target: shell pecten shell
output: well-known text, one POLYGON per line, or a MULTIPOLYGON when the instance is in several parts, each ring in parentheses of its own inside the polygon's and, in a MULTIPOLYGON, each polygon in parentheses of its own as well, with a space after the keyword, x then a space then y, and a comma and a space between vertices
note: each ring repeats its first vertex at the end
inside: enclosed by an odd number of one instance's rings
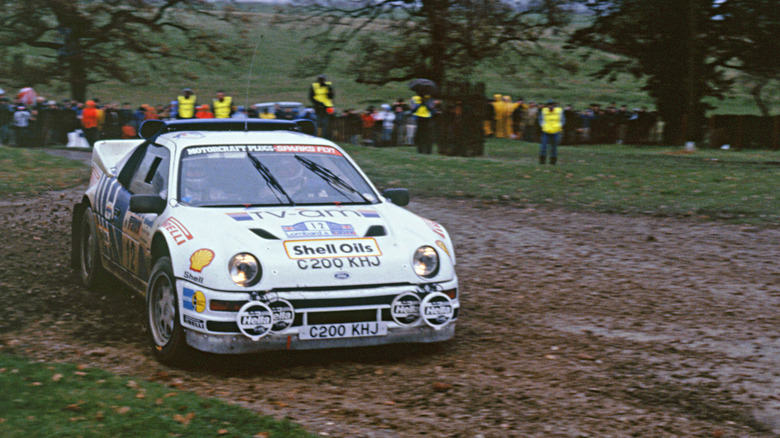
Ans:
POLYGON ((214 257, 214 253, 212 250, 203 248, 196 251, 191 255, 190 260, 190 269, 197 272, 201 272, 203 268, 209 265, 212 261, 214 257))

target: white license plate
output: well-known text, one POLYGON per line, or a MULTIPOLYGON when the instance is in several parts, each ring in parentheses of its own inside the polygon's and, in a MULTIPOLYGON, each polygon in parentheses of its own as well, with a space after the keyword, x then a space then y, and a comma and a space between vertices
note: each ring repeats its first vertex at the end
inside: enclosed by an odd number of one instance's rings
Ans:
POLYGON ((383 336, 387 334, 387 327, 385 322, 360 322, 356 323, 326 324, 303 326, 299 328, 299 339, 304 340, 331 339, 359 337, 378 336, 383 336))

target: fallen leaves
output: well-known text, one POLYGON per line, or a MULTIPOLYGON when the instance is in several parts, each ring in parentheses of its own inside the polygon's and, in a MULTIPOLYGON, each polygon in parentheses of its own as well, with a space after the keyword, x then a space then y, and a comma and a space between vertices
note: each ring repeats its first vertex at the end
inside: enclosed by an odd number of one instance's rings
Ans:
POLYGON ((191 412, 184 415, 178 414, 174 414, 173 419, 178 422, 184 425, 185 426, 189 425, 191 421, 195 418, 195 413, 191 412))

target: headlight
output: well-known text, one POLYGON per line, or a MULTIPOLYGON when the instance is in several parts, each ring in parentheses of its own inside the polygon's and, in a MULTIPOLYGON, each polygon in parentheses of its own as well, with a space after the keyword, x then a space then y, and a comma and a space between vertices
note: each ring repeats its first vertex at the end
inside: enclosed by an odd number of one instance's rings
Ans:
POLYGON ((247 253, 240 253, 231 258, 228 266, 230 278, 238 285, 243 286, 251 286, 255 284, 260 280, 262 273, 260 265, 256 258, 252 255, 247 253))
POLYGON ((415 251, 413 258, 413 266, 415 273, 419 276, 429 278, 434 276, 437 274, 439 266, 438 254, 431 246, 422 246, 415 251))

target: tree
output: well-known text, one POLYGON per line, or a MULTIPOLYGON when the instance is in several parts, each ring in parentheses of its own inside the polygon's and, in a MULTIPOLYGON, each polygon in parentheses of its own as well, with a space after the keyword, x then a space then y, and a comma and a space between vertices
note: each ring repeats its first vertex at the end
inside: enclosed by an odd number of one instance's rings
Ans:
POLYGON ((222 55, 223 59, 233 59, 235 52, 219 50, 220 37, 193 18, 206 15, 215 20, 217 16, 207 8, 209 2, 202 0, 96 0, 88 1, 66 0, 0 0, 0 58, 3 62, 0 74, 20 85, 47 84, 60 79, 70 85, 72 98, 82 101, 86 98, 88 83, 113 78, 124 83, 143 83, 148 80, 148 71, 170 71, 164 60, 190 61, 197 53, 222 55))
POLYGON ((725 68, 739 65, 758 74, 765 74, 767 65, 777 71, 777 65, 771 66, 777 54, 777 41, 771 37, 772 29, 777 29, 778 21, 761 14, 777 13, 776 1, 764 0, 729 0, 724 2, 709 0, 592 0, 587 4, 596 16, 591 25, 575 32, 569 42, 620 55, 620 59, 607 64, 596 76, 609 79, 622 72, 648 78, 645 89, 655 101, 658 112, 665 123, 664 144, 678 144, 687 140, 698 140, 702 138, 706 110, 710 108, 702 101, 704 97, 722 98, 733 82, 724 75, 725 68), (748 13, 759 26, 749 31, 741 21, 744 13, 748 13), (758 36, 764 47, 758 48, 751 39, 750 34, 758 36), (768 51, 773 43, 776 51, 768 51), (763 28, 771 22, 770 28, 763 28))
POLYGON ((300 76, 310 76, 325 70, 335 53, 349 49, 349 43, 355 41, 358 49, 352 50, 353 56, 349 71, 355 72, 357 82, 378 85, 409 80, 415 78, 426 78, 438 83, 457 77, 467 77, 474 65, 485 59, 498 56, 508 50, 522 51, 524 43, 533 43, 541 37, 549 24, 548 17, 555 17, 556 23, 564 23, 560 0, 547 0, 529 3, 523 7, 508 0, 356 0, 347 2, 336 0, 299 0, 293 5, 300 14, 305 14, 308 22, 322 30, 309 39, 314 42, 314 53, 302 60, 300 76))
POLYGON ((588 4, 597 16, 591 25, 576 32, 570 41, 582 45, 623 56, 619 59, 609 63, 596 74, 600 77, 614 78, 616 74, 627 72, 639 77, 647 77, 646 89, 656 102, 656 107, 661 117, 666 123, 664 131, 664 142, 668 144, 694 139, 701 134, 695 129, 703 120, 706 108, 702 103, 702 97, 710 95, 719 95, 726 85, 722 77, 707 60, 706 39, 706 22, 711 19, 712 0, 594 0, 588 4))
POLYGON ((777 34, 780 27, 780 8, 775 0, 730 0, 719 4, 717 8, 719 15, 715 21, 716 31, 720 39, 718 58, 720 65, 743 72, 753 83, 751 92, 758 107, 764 116, 768 116, 770 112, 769 107, 762 96, 762 91, 771 81, 780 82, 780 65, 777 61, 777 56, 780 52, 780 39, 777 34))

